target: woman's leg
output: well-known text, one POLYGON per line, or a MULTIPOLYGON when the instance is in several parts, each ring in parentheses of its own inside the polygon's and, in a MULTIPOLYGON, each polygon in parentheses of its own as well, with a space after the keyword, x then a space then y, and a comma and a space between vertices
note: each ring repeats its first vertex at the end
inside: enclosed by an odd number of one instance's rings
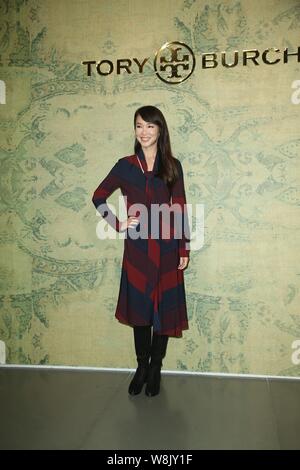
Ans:
POLYGON ((160 390, 161 371, 162 363, 162 359, 165 357, 166 353, 169 336, 165 335, 161 335, 153 334, 152 340, 151 353, 151 360, 147 379, 147 383, 145 392, 147 396, 154 396, 158 394, 160 390))
POLYGON ((128 393, 132 395, 136 395, 140 393, 145 382, 146 383, 149 366, 149 362, 151 351, 151 326, 133 326, 134 334, 134 341, 135 349, 138 365, 136 372, 129 386, 128 393))

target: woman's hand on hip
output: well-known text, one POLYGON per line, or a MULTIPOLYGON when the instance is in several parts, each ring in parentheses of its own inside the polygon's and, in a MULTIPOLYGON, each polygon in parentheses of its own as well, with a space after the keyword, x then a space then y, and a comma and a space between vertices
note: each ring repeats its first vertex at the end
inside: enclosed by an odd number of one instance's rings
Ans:
POLYGON ((128 228, 133 228, 138 225, 139 221, 139 219, 137 217, 131 216, 126 220, 121 222, 120 230, 123 231, 127 229, 128 228))
POLYGON ((179 266, 178 264, 178 269, 181 269, 182 270, 186 268, 188 264, 189 260, 189 257, 180 257, 179 266))

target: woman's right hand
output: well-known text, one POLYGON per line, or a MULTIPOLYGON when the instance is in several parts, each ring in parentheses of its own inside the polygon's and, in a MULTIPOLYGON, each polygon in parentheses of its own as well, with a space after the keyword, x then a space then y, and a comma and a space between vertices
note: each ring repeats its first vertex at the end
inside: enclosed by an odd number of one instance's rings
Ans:
POLYGON ((126 220, 121 222, 121 231, 125 231, 128 228, 133 228, 138 225, 139 221, 139 219, 137 217, 131 216, 126 220))

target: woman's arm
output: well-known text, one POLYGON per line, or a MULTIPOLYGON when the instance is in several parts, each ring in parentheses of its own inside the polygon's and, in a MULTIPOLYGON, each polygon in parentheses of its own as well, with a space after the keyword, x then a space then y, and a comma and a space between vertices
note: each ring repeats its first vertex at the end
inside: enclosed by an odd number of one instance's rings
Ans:
POLYGON ((102 216, 117 232, 121 232, 121 224, 119 220, 108 207, 106 200, 116 189, 121 188, 120 167, 120 160, 119 160, 114 166, 109 173, 99 185, 95 191, 93 195, 92 201, 98 211, 102 216))
MULTIPOLYGON (((189 246, 190 238, 190 230, 188 220, 188 214, 186 204, 186 197, 185 193, 184 180, 182 166, 179 160, 177 160, 178 169, 179 173, 179 177, 175 183, 172 189, 172 204, 176 203, 180 205, 181 215, 181 232, 182 236, 179 240, 179 257, 189 257, 190 250, 189 246)), ((176 222, 176 216, 175 219, 176 222)))

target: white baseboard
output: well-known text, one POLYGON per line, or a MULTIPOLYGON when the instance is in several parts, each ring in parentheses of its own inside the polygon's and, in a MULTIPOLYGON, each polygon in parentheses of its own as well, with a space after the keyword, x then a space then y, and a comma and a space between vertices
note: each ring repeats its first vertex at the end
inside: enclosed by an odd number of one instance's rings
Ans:
MULTIPOLYGON (((249 374, 226 373, 216 372, 202 372, 171 370, 162 370, 162 374, 169 375, 185 375, 209 377, 227 378, 254 379, 261 379, 294 380, 300 380, 300 377, 294 376, 275 376, 271 375, 249 374)), ((135 369, 127 368, 116 368, 94 367, 72 366, 50 365, 28 365, 6 364, 4 365, 0 364, 0 368, 29 369, 69 370, 109 372, 114 372, 131 373, 135 371, 135 369)))

